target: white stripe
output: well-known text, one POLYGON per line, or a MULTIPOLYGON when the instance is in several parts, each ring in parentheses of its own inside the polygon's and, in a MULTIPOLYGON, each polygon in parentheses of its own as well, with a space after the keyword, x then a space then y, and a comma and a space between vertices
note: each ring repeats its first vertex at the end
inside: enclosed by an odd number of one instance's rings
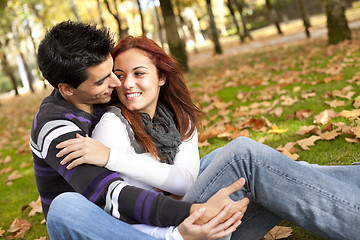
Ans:
POLYGON ((49 146, 53 140, 59 137, 59 136, 72 132, 81 130, 80 129, 80 128, 72 126, 65 126, 54 130, 44 139, 44 144, 43 148, 41 152, 42 158, 44 159, 46 158, 49 146))
POLYGON ((112 195, 112 206, 113 204, 112 216, 116 217, 116 218, 120 219, 120 213, 118 207, 119 196, 121 191, 127 184, 124 182, 119 184, 115 187, 115 188, 112 195))
POLYGON ((30 148, 34 154, 38 156, 39 158, 43 158, 42 157, 41 153, 30 144, 29 143, 30 147, 30 148))

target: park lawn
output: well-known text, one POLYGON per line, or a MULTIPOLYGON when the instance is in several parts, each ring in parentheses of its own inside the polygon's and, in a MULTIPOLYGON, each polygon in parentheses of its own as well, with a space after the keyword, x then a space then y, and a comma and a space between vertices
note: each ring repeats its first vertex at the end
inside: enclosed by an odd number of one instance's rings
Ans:
MULTIPOLYGON (((204 126, 199 130, 200 152, 201 156, 239 136, 247 136, 275 148, 293 142, 298 154, 298 159, 312 163, 330 165, 339 164, 348 165, 360 159, 359 143, 349 143, 346 139, 357 139, 354 133, 338 130, 338 135, 329 140, 318 140, 305 151, 296 142, 318 134, 309 133, 302 135, 296 134, 301 127, 314 125, 324 132, 338 129, 339 123, 343 123, 356 129, 359 123, 358 117, 351 118, 342 116, 337 116, 328 120, 326 124, 314 123, 316 116, 326 110, 332 109, 338 114, 345 110, 352 110, 356 109, 353 103, 359 98, 360 86, 360 37, 358 31, 353 31, 353 40, 328 47, 326 38, 312 39, 271 47, 265 47, 241 54, 216 56, 192 67, 191 71, 184 75, 197 103, 201 105, 205 112, 202 121, 204 126), (342 106, 331 107, 324 102, 336 100, 344 101, 342 106), (342 90, 341 94, 336 94, 336 90, 342 90)), ((45 224, 41 224, 43 217, 40 212, 29 218, 30 209, 29 204, 38 199, 28 142, 32 120, 43 97, 50 93, 50 89, 32 94, 27 94, 14 98, 1 100, 0 111, 0 131, 1 137, 0 188, 1 194, 0 203, 0 236, 10 236, 9 232, 1 233, 9 228, 16 217, 31 222, 31 229, 25 234, 24 239, 36 239, 47 236, 45 224), (9 182, 9 176, 16 178, 9 182)), ((321 239, 283 220, 280 225, 293 227, 293 234, 287 239, 321 239)))

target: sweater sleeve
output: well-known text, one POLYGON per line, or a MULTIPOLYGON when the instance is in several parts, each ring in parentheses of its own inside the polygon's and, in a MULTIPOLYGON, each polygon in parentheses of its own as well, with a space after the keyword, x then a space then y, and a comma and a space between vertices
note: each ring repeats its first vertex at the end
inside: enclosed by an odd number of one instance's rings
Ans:
POLYGON ((118 172, 159 189, 178 195, 183 196, 188 190, 194 182, 198 175, 200 162, 198 148, 198 140, 197 131, 195 131, 190 138, 182 142, 179 147, 179 151, 175 157, 174 165, 165 164, 160 162, 148 153, 137 154, 131 145, 126 126, 114 113, 106 112, 93 131, 92 137, 98 140, 111 149, 110 153, 110 157, 106 168, 118 172))
POLYGON ((48 121, 44 126, 37 126, 37 129, 33 131, 30 141, 30 145, 34 158, 34 167, 37 185, 43 204, 47 209, 43 212, 46 216, 48 208, 54 198, 62 192, 75 191, 80 193, 115 217, 130 223, 143 223, 158 226, 176 226, 188 216, 192 204, 180 201, 176 201, 157 192, 142 189, 126 184, 118 173, 93 165, 84 164, 67 171, 66 166, 60 164, 61 158, 55 157, 59 150, 55 146, 61 142, 75 137, 76 132, 82 135, 86 135, 76 124, 70 121, 62 120, 48 121))

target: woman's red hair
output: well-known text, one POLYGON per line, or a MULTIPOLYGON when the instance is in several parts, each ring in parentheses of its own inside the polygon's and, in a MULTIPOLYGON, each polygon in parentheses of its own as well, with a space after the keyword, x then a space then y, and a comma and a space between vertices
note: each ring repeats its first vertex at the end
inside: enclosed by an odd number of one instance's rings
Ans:
MULTIPOLYGON (((134 37, 130 35, 119 42, 112 52, 112 56, 115 62, 116 57, 122 53, 130 49, 138 49, 144 52, 144 54, 152 60, 157 69, 159 78, 164 77, 166 78, 166 83, 160 88, 159 100, 174 113, 176 126, 180 133, 182 141, 189 138, 197 127, 201 124, 199 119, 202 112, 192 101, 189 90, 186 86, 183 75, 179 69, 175 60, 165 53, 163 49, 157 45, 154 41, 144 36, 134 37)), ((115 105, 121 108, 123 114, 130 124, 134 132, 137 141, 144 149, 155 157, 159 158, 155 145, 150 136, 147 135, 143 128, 141 118, 139 113, 135 111, 130 111, 118 100, 115 105)))

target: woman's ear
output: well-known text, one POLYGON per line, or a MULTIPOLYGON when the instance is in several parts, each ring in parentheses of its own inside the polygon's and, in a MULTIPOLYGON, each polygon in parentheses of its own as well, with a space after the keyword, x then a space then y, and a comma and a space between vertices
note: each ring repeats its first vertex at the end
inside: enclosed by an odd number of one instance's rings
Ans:
POLYGON ((60 92, 63 96, 72 96, 74 94, 73 90, 73 86, 72 88, 69 84, 63 83, 59 83, 58 86, 58 88, 60 92))
POLYGON ((164 76, 162 77, 160 77, 159 82, 159 86, 163 86, 166 82, 166 77, 164 76))

